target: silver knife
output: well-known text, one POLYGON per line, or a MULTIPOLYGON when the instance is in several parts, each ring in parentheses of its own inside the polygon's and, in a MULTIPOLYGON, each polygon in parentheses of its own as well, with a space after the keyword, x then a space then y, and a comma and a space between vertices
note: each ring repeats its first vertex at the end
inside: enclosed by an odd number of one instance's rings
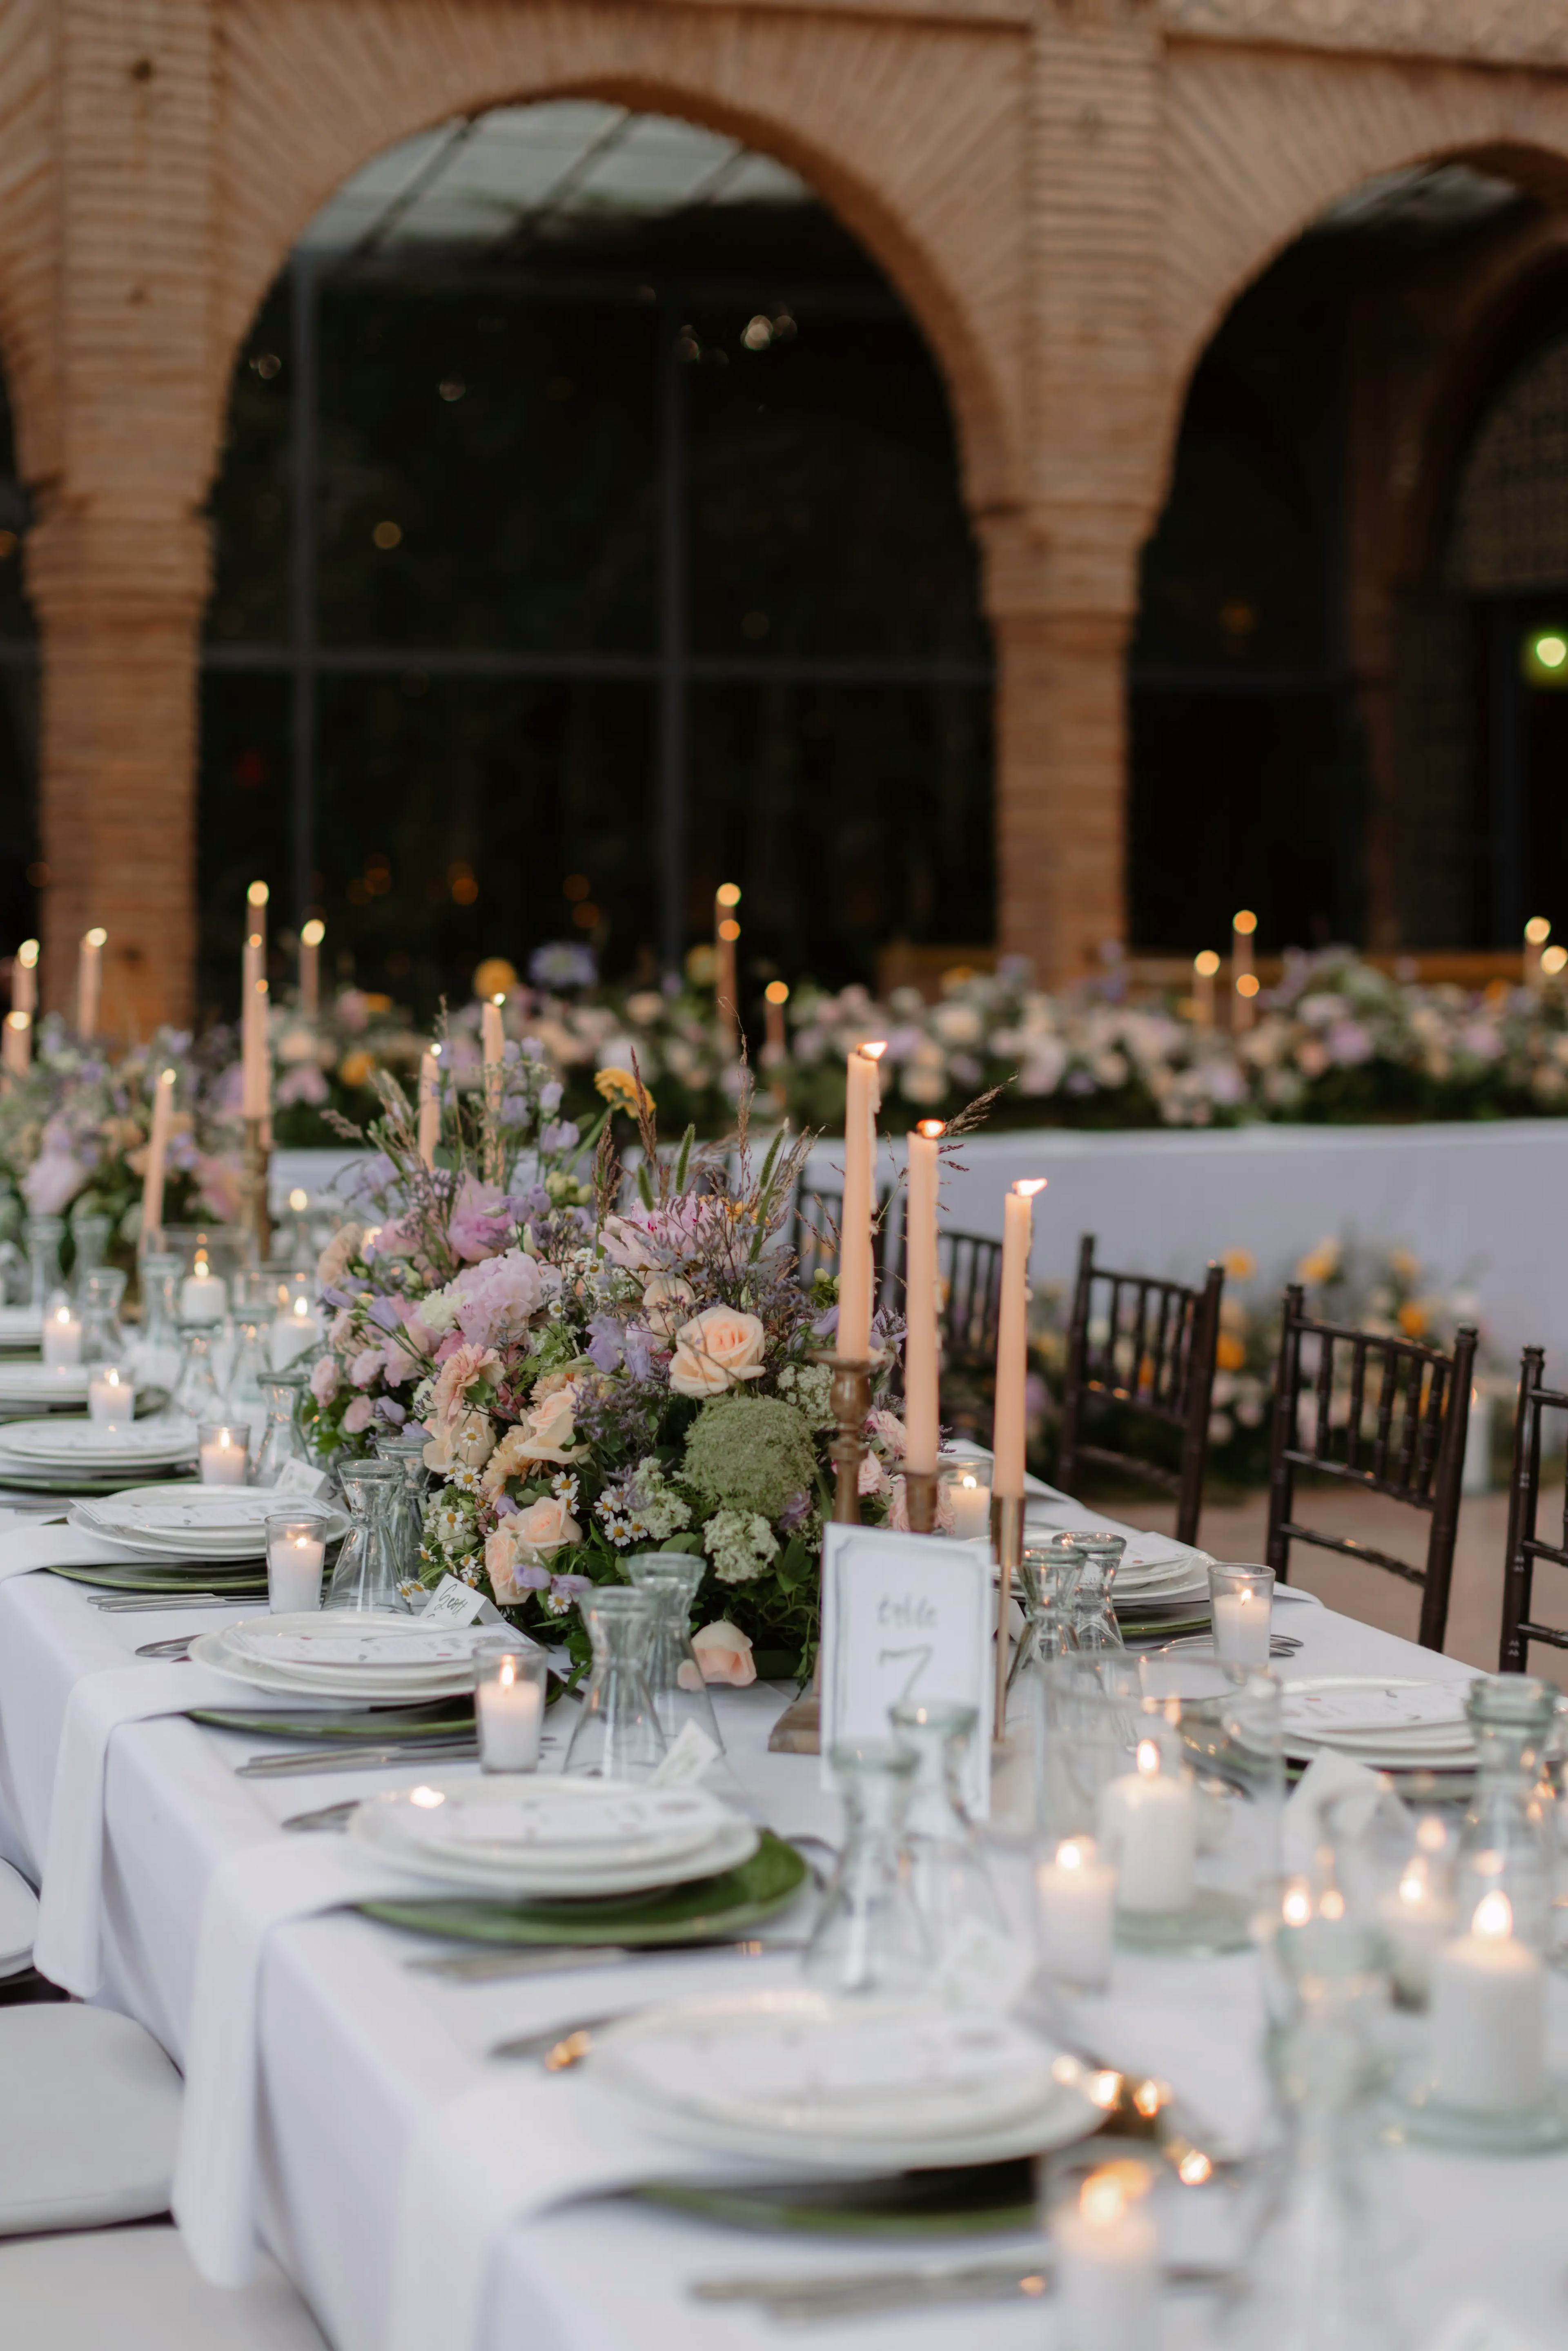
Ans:
MULTIPOLYGON (((695 2280, 687 2290, 693 2299, 711 2303, 756 2303, 772 2318, 801 2324, 822 2324, 843 2318, 916 2310, 936 2305, 1039 2299, 1051 2292, 1054 2274, 1050 2258, 1026 2262, 1015 2260, 936 2270, 762 2277, 723 2277, 695 2280)), ((1163 2273, 1167 2290, 1218 2292, 1232 2284, 1239 2273, 1218 2265, 1169 2265, 1163 2273)))
POLYGON ((476 1738, 447 1741, 417 1741, 355 1749, 347 1742, 334 1748, 306 1750, 279 1755, 258 1755, 235 1767, 236 1777, 266 1778, 372 1769, 420 1762, 427 1759, 437 1761, 475 1757, 479 1753, 476 1738))

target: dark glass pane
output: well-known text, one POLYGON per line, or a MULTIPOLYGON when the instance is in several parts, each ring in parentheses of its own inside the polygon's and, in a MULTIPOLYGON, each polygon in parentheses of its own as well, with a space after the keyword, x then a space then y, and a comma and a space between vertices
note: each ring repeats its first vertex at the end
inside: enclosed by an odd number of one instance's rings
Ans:
POLYGON ((290 423, 294 384, 288 276, 286 272, 271 291, 242 350, 232 381, 223 465, 209 505, 214 523, 214 587, 207 615, 207 635, 217 643, 283 643, 289 633, 290 486, 290 423))
POLYGON ((691 936, 711 936, 714 891, 723 880, 741 884, 742 970, 750 1005, 766 978, 813 977, 828 985, 874 978, 875 949, 893 940, 987 943, 993 923, 989 696, 984 689, 802 688, 783 685, 700 687, 693 704, 693 782, 685 914, 691 936))
POLYGON ((750 300, 696 311, 683 371, 691 429, 693 647, 703 654, 986 660, 988 649, 978 601, 975 552, 959 496, 952 429, 941 380, 914 324, 887 298, 871 311, 814 306, 808 296, 777 325, 750 300))
POLYGON ((208 673, 203 677, 198 818, 199 1004, 204 1017, 236 1017, 246 889, 251 881, 265 880, 272 892, 273 935, 287 919, 290 786, 288 685, 283 677, 208 673))
POLYGON ((324 644, 365 643, 521 650, 648 650, 653 643, 658 519, 655 323, 647 305, 558 303, 486 283, 469 271, 450 285, 388 277, 323 283, 320 319, 321 451, 319 628, 324 644))
POLYGON ((479 960, 502 955, 522 967, 531 948, 551 938, 589 937, 612 969, 627 969, 655 930, 649 775, 653 726, 653 696, 643 685, 457 682, 414 674, 382 680, 332 680, 322 686, 317 898, 328 926, 328 965, 429 1015, 444 995, 464 1001, 479 960), (587 878, 594 923, 580 925, 563 885, 569 875, 587 878))

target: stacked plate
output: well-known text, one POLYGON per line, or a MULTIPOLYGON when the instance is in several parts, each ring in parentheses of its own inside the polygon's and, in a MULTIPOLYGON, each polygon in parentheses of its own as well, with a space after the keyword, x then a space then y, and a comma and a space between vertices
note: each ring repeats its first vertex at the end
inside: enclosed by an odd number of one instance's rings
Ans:
POLYGON ((1210 1554, 1165 1536, 1134 1529, 1117 1521, 1088 1516, 1078 1504, 1030 1499, 1027 1510, 1029 1536, 1038 1541, 1050 1532, 1104 1531, 1124 1536, 1126 1544, 1113 1586, 1113 1602, 1124 1633, 1145 1624, 1163 1638, 1188 1621, 1208 1623, 1210 1554))
POLYGON ((662 1788, 587 1779, 546 1778, 505 1789, 483 1779, 444 1782, 382 1795, 361 1805, 350 1818, 350 1831, 402 1866, 444 1884, 507 1899, 594 1897, 633 1893, 716 1876, 748 1860, 761 1843, 758 1830, 706 1792, 695 1787, 662 1788))
POLYGON ((41 1310, 33 1306, 0 1306, 0 1353, 37 1353, 41 1344, 43 1317, 41 1310))
POLYGON ((180 1481, 133 1486, 105 1499, 78 1501, 71 1511, 71 1523, 150 1557, 188 1559, 209 1566, 264 1558, 266 1517, 283 1511, 319 1519, 324 1541, 332 1542, 346 1533, 349 1522, 341 1510, 311 1499, 249 1486, 196 1486, 180 1481))
POLYGON ((162 1416, 116 1427, 102 1426, 84 1418, 52 1416, 0 1424, 0 1484, 25 1489, 101 1494, 145 1481, 150 1474, 193 1464, 196 1449, 194 1426, 182 1416, 162 1416))
POLYGON ((688 2002, 635 2013, 596 2035, 590 2068, 641 2107, 645 2123, 665 2134, 730 2154, 813 2165, 898 2170, 996 2162, 1069 2144, 1095 2129, 1104 2117, 1078 2085, 1083 2071, 1009 2017, 988 2011, 915 2007, 842 2000, 797 1988, 688 2002))
POLYGON ((0 1359, 0 1412, 20 1415, 56 1410, 81 1413, 87 1403, 89 1374, 86 1365, 57 1367, 45 1365, 41 1361, 0 1359))
POLYGON ((486 1647, 506 1646, 510 1636, 491 1627, 431 1626, 412 1616, 381 1612, 315 1611, 247 1617, 200 1636, 192 1646, 193 1659, 271 1694, 356 1699, 365 1703, 413 1703, 469 1692, 473 1689, 476 1656, 486 1647))
POLYGON ((1289 1681, 1284 1686, 1282 1718, 1285 1752, 1291 1760, 1305 1762, 1322 1753, 1339 1754, 1374 1769, 1411 1771, 1473 1771, 1477 1760, 1473 1736, 1465 1711, 1469 1683, 1390 1677, 1323 1677, 1289 1681))

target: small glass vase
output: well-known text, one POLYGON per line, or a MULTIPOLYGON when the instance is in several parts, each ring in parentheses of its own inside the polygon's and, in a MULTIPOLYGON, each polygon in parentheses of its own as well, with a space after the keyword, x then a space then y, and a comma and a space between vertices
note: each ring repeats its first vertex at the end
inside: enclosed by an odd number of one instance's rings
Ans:
POLYGON ((263 1383, 270 1377, 262 1335, 263 1327, 251 1314, 244 1313, 235 1319, 234 1345, 226 1383, 227 1411, 232 1418, 244 1421, 253 1432, 253 1453, 258 1452, 267 1426, 268 1404, 263 1383))
POLYGON ((1513 1938, 1544 1958, 1551 1943, 1556 1858, 1553 1792, 1543 1773, 1547 1747, 1554 1727, 1559 1693, 1552 1684, 1524 1675, 1479 1676, 1470 1685, 1466 1708, 1478 1750, 1475 1790, 1459 1834, 1455 1888, 1460 1932, 1464 1932, 1480 1901, 1499 1892, 1510 1902, 1513 1938))
POLYGON ((399 1482, 389 1512, 389 1537, 395 1555, 405 1597, 416 1611, 426 1598, 420 1579, 423 1537, 423 1501, 431 1474, 423 1461, 427 1437, 422 1426, 412 1433, 405 1429, 380 1431, 374 1439, 378 1459, 392 1464, 399 1472, 399 1482))
POLYGON ((646 1673, 655 1616, 654 1596, 632 1586, 613 1586, 585 1593, 578 1603, 592 1645, 592 1663, 562 1771, 568 1774, 626 1781, 647 1781, 662 1762, 667 1749, 646 1673))
POLYGON ((298 1408, 304 1380, 298 1373, 268 1374, 258 1382, 266 1404, 267 1417, 253 1479, 260 1486, 276 1487, 291 1462, 313 1469, 298 1428, 298 1408))
POLYGON ((1003 1911, 961 1798, 964 1765, 977 1726, 977 1709, 968 1706, 904 1700, 888 1710, 895 1742, 915 1755, 917 1767, 904 1823, 912 1890, 936 1964, 940 1965, 962 1937, 967 1921, 973 1919, 1000 1934, 1007 1927, 1003 1911))
POLYGON ((141 1267, 141 1321, 129 1356, 131 1367, 141 1391, 161 1390, 170 1396, 179 1383, 183 1357, 177 1321, 177 1294, 182 1261, 171 1253, 151 1252, 142 1257, 141 1267))
POLYGON ((183 1362, 172 1400, 174 1409, 197 1425, 223 1417, 225 1407, 214 1357, 214 1326, 198 1322, 182 1329, 183 1362))
POLYGON ((83 1276, 78 1292, 82 1324, 82 1360, 88 1364, 123 1364, 127 1359, 130 1345, 119 1313, 127 1286, 128 1275, 119 1269, 100 1268, 83 1276))
POLYGON ((1083 1569, 1083 1555, 1069 1543, 1024 1544, 1019 1567, 1026 1628, 1017 1646, 1009 1677, 1009 1692, 1032 1667, 1045 1661, 1070 1654, 1076 1646, 1072 1630, 1075 1596, 1083 1569))
MULTIPOLYGON (((71 1283, 72 1294, 78 1306, 85 1306, 88 1280, 103 1268, 111 1233, 111 1219, 98 1213, 71 1217, 70 1228, 74 1253, 71 1283)), ((124 1279, 122 1275, 120 1288, 123 1292, 124 1279)))
POLYGON ((822 1991, 851 1995, 903 1997, 920 1991, 928 1982, 935 1965, 931 1941, 915 1897, 904 1821, 920 1764, 912 1749, 888 1744, 834 1747, 831 1758, 835 1784, 844 1811, 844 1842, 837 1868, 824 1893, 818 1920, 802 1962, 804 1979, 822 1991))
POLYGON ((23 1234, 29 1266, 29 1305, 41 1315, 52 1295, 62 1287, 61 1249, 66 1229, 65 1218, 56 1216, 32 1216, 24 1220, 23 1234))
POLYGON ((389 1514, 402 1477, 395 1463, 360 1461, 343 1465, 340 1474, 344 1495, 353 1522, 343 1542, 323 1606, 329 1611, 383 1611, 409 1614, 388 1530, 389 1514))
POLYGON ((648 1679, 660 1725, 668 1746, 672 1746, 689 1721, 722 1753, 725 1749, 708 1689, 691 1640, 689 1613, 707 1566, 706 1556, 671 1552, 632 1556, 622 1562, 634 1588, 652 1593, 655 1610, 648 1659, 648 1679))

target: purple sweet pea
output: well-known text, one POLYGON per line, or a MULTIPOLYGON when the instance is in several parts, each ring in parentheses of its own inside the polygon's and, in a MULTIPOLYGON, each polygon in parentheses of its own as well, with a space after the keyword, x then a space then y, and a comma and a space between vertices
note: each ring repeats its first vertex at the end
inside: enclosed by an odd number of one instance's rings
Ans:
MULTIPOLYGON (((591 1579, 577 1574, 560 1574, 551 1580, 552 1595, 574 1599, 594 1588, 591 1579)), ((517 1580, 521 1583, 525 1579, 519 1575, 517 1580)))
POLYGON ((639 1382, 645 1382, 652 1376, 656 1348, 653 1333, 642 1324, 632 1324, 627 1328, 622 1335, 622 1344, 625 1368, 632 1378, 639 1382))
POLYGON ((813 1504, 810 1492, 803 1490, 788 1501, 779 1515, 777 1524, 785 1532, 794 1532, 807 1521, 811 1514, 813 1504))
POLYGON ((401 1426, 407 1418, 407 1409, 392 1397, 383 1395, 377 1401, 375 1409, 378 1416, 393 1426, 401 1426))
POLYGON ((622 1362, 624 1351, 622 1327, 611 1314, 601 1313, 591 1318, 588 1326, 590 1335, 587 1353, 597 1368, 606 1374, 615 1371, 622 1362))
POLYGON ((379 1297, 372 1301, 368 1310, 370 1318, 387 1332, 396 1332, 402 1328, 403 1318, 399 1314, 397 1307, 390 1298, 379 1297))

